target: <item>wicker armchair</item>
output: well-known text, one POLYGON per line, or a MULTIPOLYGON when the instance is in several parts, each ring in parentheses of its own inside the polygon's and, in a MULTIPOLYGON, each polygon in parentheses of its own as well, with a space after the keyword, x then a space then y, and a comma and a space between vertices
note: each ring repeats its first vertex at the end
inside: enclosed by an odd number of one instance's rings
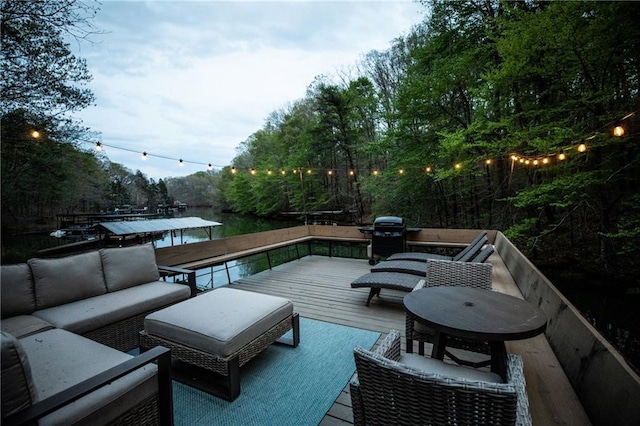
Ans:
POLYGON ((350 383, 354 425, 531 425, 523 368, 522 358, 516 355, 508 355, 507 383, 498 383, 492 373, 446 364, 441 361, 412 354, 400 355, 400 332, 392 330, 374 353, 357 346, 354 351, 357 374, 350 383))
MULTIPOLYGON (((426 269, 427 273, 426 278, 418 283, 412 291, 427 287, 446 286, 453 286, 472 287, 491 290, 492 282, 492 264, 433 260, 428 260, 426 269)), ((415 321, 407 314, 406 319, 406 344, 407 352, 413 352, 413 340, 419 342, 419 354, 424 355, 424 342, 433 343, 434 331, 428 327, 415 321)), ((447 346, 487 354, 491 353, 487 343, 450 337, 447 346)), ((459 363, 478 367, 479 364, 466 363, 447 351, 447 355, 459 363)))

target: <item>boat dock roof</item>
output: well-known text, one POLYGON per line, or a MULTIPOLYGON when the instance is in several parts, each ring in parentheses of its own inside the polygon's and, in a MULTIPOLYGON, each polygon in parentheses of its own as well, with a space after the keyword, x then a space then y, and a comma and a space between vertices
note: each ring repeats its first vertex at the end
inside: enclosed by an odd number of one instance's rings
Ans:
POLYGON ((150 233, 200 228, 209 228, 222 225, 218 222, 205 220, 198 217, 186 217, 184 218, 150 219, 140 220, 115 221, 101 222, 98 225, 115 235, 124 235, 150 233))

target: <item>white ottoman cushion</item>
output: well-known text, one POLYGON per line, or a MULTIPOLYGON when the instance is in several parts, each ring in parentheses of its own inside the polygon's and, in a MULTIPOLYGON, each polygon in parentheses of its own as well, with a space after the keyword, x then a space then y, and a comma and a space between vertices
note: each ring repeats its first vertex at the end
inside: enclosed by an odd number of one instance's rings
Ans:
POLYGON ((264 333, 275 325, 293 314, 293 303, 289 300, 278 297, 229 288, 219 288, 148 315, 145 319, 145 329, 146 333, 213 354, 223 357, 227 357, 264 333))

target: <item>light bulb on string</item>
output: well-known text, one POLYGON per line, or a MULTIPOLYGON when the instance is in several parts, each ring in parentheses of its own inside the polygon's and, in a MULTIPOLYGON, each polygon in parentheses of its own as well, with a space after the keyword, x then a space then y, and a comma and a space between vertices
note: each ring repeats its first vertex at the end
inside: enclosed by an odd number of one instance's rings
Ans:
POLYGON ((561 153, 559 154, 558 155, 558 160, 563 161, 566 159, 566 155, 565 153, 561 153))
POLYGON ((96 142, 95 150, 98 152, 101 152, 102 150, 102 146, 100 142, 96 142))
POLYGON ((36 131, 38 130, 33 130, 30 134, 32 138, 37 139, 40 137, 40 132, 36 131))
POLYGON ((184 162, 183 159, 179 159, 179 166, 182 167, 184 166, 184 162))
POLYGON ((614 126, 613 131, 613 135, 617 137, 621 137, 625 134, 625 130, 623 126, 619 123, 618 123, 614 126))
POLYGON ((213 169, 213 167, 211 163, 208 163, 207 169, 208 171, 212 171, 213 169))
POLYGON ((143 152, 141 156, 142 160, 147 160, 148 155, 147 152, 143 152))
POLYGON ((582 153, 586 151, 587 149, 586 144, 584 143, 582 143, 578 145, 577 150, 582 153))

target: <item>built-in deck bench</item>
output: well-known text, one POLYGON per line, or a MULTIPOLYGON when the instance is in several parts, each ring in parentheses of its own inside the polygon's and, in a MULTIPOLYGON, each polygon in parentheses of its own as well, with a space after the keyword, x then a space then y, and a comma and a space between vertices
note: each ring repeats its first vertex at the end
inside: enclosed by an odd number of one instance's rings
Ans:
MULTIPOLYGON (((534 425, 561 424, 590 425, 591 423, 577 395, 544 334, 529 339, 505 342, 507 352, 519 355, 523 358, 528 397, 534 425), (560 420, 558 416, 565 417, 560 420)), ((520 298, 524 298, 506 265, 498 254, 494 253, 487 262, 493 264, 493 273, 492 286, 493 290, 512 295, 520 298)))
POLYGON ((369 240, 354 227, 337 227, 313 225, 309 225, 236 236, 184 245, 156 249, 156 256, 159 264, 190 270, 196 270, 218 265, 257 254, 266 253, 270 269, 271 263, 268 252, 286 247, 293 246, 297 248, 299 244, 310 244, 314 241, 318 240, 343 243, 368 243, 369 240))

